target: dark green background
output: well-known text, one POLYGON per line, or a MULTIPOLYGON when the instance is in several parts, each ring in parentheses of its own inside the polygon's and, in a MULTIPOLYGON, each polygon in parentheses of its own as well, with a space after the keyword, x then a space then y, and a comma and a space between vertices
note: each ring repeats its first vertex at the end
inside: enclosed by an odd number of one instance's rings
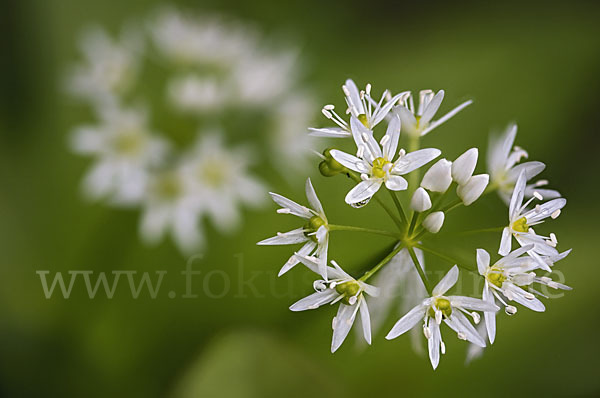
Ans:
MULTIPOLYGON (((341 105, 340 84, 348 77, 394 91, 444 88, 447 94, 441 111, 472 97, 476 103, 424 140, 424 145, 440 147, 450 160, 472 145, 485 149, 489 131, 515 120, 519 125, 518 143, 529 151, 531 158, 548 163, 544 176, 569 199, 568 205, 553 226, 563 249, 574 247, 573 254, 557 266, 575 289, 563 298, 547 302, 547 313, 539 314, 522 310, 512 319, 500 314, 497 341, 482 359, 464 367, 465 344, 445 329, 448 352, 434 374, 427 359, 412 352, 407 338, 386 342, 378 332, 370 349, 357 348, 353 334, 335 355, 329 353, 333 307, 297 314, 286 309, 292 302, 310 292, 310 274, 298 269, 278 280, 275 274, 292 249, 256 247, 254 242, 295 225, 294 220, 276 215, 272 204, 262 212, 246 212, 246 227, 235 236, 219 236, 209 227, 210 249, 196 266, 205 274, 213 270, 224 270, 231 288, 219 299, 202 294, 202 276, 195 280, 196 299, 167 298, 170 289, 183 293, 182 271, 186 261, 169 242, 155 248, 144 248, 137 236, 138 213, 87 203, 80 198, 79 182, 89 162, 68 152, 66 141, 71 127, 89 119, 89 114, 63 92, 64 75, 78 57, 76 45, 81 28, 96 22, 116 32, 123 22, 148 15, 156 2, 126 1, 13 1, 4 2, 0 15, 0 104, 0 243, 0 394, 4 396, 217 396, 230 397, 313 396, 478 396, 597 396, 600 392, 600 359, 598 294, 597 224, 600 38, 599 9, 594 2, 539 3, 503 2, 499 4, 430 2, 355 2, 179 1, 191 9, 219 11, 259 25, 267 34, 301 43, 309 82, 322 102, 341 105), (131 298, 126 288, 118 289, 114 299, 88 299, 81 284, 70 299, 44 298, 36 270, 59 271, 78 269, 168 271, 158 298, 131 298), (254 275, 256 292, 238 285, 254 275)), ((390 227, 374 206, 355 212, 342 202, 350 183, 318 176, 315 168, 310 174, 332 222, 390 227)), ((383 252, 390 242, 341 233, 333 237, 331 256, 355 273, 383 252)), ((492 196, 456 212, 443 231, 477 228, 504 224, 506 208, 492 196)), ((477 236, 448 244, 455 255, 473 264, 476 246, 495 251, 499 236, 477 236)), ((287 180, 261 172, 280 193, 302 200, 304 177, 287 180)), ((207 288, 215 293, 223 292, 222 274, 213 274, 207 288)), ((443 269, 447 264, 428 258, 430 269, 443 269)))

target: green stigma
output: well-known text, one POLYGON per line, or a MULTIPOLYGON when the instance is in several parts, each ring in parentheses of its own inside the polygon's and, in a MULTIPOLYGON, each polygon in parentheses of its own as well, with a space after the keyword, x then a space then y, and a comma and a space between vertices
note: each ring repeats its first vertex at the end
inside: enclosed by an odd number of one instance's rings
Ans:
POLYGON ((527 224, 526 216, 521 218, 512 223, 512 228, 514 231, 521 232, 527 232, 529 227, 527 224))
POLYGON ((365 127, 369 128, 367 116, 366 114, 359 114, 357 118, 365 127))
POLYGON ((506 276, 501 272, 491 272, 486 275, 486 280, 487 278, 488 282, 500 288, 502 287, 504 281, 506 280, 506 276))
POLYGON ((116 136, 113 142, 113 146, 116 152, 123 155, 135 155, 141 152, 143 143, 142 136, 136 131, 123 131, 116 136))
POLYGON ((181 191, 181 185, 177 177, 173 174, 166 174, 158 180, 154 188, 158 196, 163 199, 167 200, 171 200, 176 198, 180 195, 181 191))
MULTIPOLYGON (((442 312, 443 319, 445 319, 449 318, 452 313, 452 308, 449 300, 444 298, 437 298, 434 303, 435 307, 442 312)), ((435 318, 435 313, 434 309, 430 307, 428 311, 429 316, 433 318, 435 318)))
POLYGON ((345 304, 350 305, 350 298, 354 296, 359 292, 360 288, 358 282, 354 281, 348 281, 335 286, 336 291, 340 294, 345 296, 342 300, 345 304))
POLYGON ((382 178, 386 175, 386 171, 384 171, 384 168, 386 164, 391 163, 382 157, 378 157, 373 161, 372 174, 374 176, 378 178, 382 178))
POLYGON ((326 224, 324 220, 321 217, 317 216, 312 216, 304 226, 305 231, 305 235, 315 242, 317 242, 317 238, 315 233, 320 227, 326 224))
POLYGON ((218 187, 224 185, 228 173, 226 165, 217 163, 207 163, 200 167, 199 176, 203 182, 207 185, 214 187, 218 187))

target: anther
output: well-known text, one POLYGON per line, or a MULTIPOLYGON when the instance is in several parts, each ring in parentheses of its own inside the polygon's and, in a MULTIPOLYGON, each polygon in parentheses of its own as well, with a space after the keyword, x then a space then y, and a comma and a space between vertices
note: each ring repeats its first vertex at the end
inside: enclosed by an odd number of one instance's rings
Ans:
POLYGON ((383 146, 387 144, 390 140, 391 139, 390 136, 386 134, 387 135, 384 135, 380 142, 381 145, 383 146))
POLYGON ((472 316, 475 323, 475 324, 479 324, 479 323, 481 319, 480 315, 476 312, 472 312, 471 315, 472 316))
POLYGON ((466 339, 466 334, 462 332, 458 332, 457 335, 458 338, 462 340, 466 340, 467 338, 466 339))
POLYGON ((556 244, 558 243, 557 240, 556 235, 554 233, 550 233, 550 238, 552 242, 556 244))
POLYGON ((555 211, 551 214, 551 218, 554 219, 559 218, 557 217, 561 214, 561 210, 559 209, 555 211))
POLYGON ((328 110, 330 111, 335 109, 335 106, 331 104, 328 104, 324 106, 323 109, 328 110))
POLYGON ((549 184, 549 181, 547 180, 541 180, 537 181, 534 185, 537 187, 544 186, 549 184))
POLYGON ((355 296, 353 296, 349 298, 348 301, 350 305, 354 305, 357 301, 357 297, 355 296))
POLYGON ((350 93, 348 89, 344 84, 342 87, 342 89, 343 91, 346 96, 350 96, 350 93))
POLYGON ((444 342, 442 340, 440 343, 441 347, 441 351, 442 355, 446 353, 446 347, 444 342))
POLYGON ((518 309, 514 306, 510 305, 505 307, 505 312, 506 314, 511 316, 515 314, 516 314, 517 310, 518 309))
POLYGON ((541 201, 543 200, 543 197, 539 192, 535 191, 534 190, 533 195, 534 197, 541 201))
POLYGON ((423 329, 423 333, 426 338, 426 339, 430 339, 431 337, 431 333, 430 329, 426 326, 424 326, 423 329))
POLYGON ((370 96, 371 90, 372 87, 370 83, 369 82, 366 86, 366 94, 370 96))
POLYGON ((332 119, 333 116, 331 112, 328 110, 324 108, 322 110, 323 115, 327 118, 330 119, 332 119))

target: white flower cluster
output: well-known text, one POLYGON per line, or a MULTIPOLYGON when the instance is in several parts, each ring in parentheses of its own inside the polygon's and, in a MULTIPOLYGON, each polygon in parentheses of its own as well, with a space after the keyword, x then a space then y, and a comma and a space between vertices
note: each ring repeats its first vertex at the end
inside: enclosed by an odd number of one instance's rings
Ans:
POLYGON ((249 169, 253 164, 253 145, 259 144, 274 153, 272 169, 299 172, 306 169, 312 139, 304 132, 313 112, 313 101, 307 90, 299 90, 299 73, 296 51, 267 45, 267 39, 251 27, 215 15, 199 16, 168 8, 151 15, 143 26, 127 25, 118 41, 99 28, 90 29, 84 35, 80 46, 85 59, 69 73, 68 88, 70 92, 90 105, 98 120, 92 124, 77 127, 71 137, 71 147, 75 152, 92 158, 94 162, 83 182, 84 193, 91 199, 101 199, 112 205, 134 207, 142 209, 140 232, 146 243, 157 243, 169 232, 182 252, 187 253, 200 248, 204 241, 202 221, 206 215, 220 232, 232 231, 241 223, 241 206, 258 206, 266 200, 264 183, 249 169), (238 123, 231 114, 244 115, 238 123))
POLYGON ((438 366, 440 357, 446 351, 441 332, 443 322, 461 338, 480 348, 494 342, 496 331, 496 313, 502 305, 509 316, 516 313, 518 304, 535 311, 544 311, 545 307, 538 297, 547 297, 533 286, 569 290, 568 286, 551 279, 545 272, 552 272, 554 264, 568 255, 570 251, 558 253, 556 235, 540 236, 533 228, 548 218, 555 219, 567 202, 556 191, 536 189, 548 182, 526 183, 545 169, 542 162, 517 163, 528 153, 513 146, 517 126, 510 126, 502 137, 492 139, 488 157, 488 174, 475 174, 479 153, 477 148, 470 148, 452 161, 442 158, 431 165, 420 179, 420 169, 441 156, 442 151, 435 148, 420 149, 420 138, 442 124, 472 102, 465 102, 433 122, 445 92, 421 91, 419 107, 415 110, 412 93, 403 92, 394 96, 386 90, 378 101, 371 96, 371 85, 360 91, 351 79, 342 86, 348 110, 344 114, 336 113, 334 105, 326 105, 321 112, 337 126, 308 129, 312 135, 324 137, 352 137, 356 149, 348 152, 330 148, 322 152, 319 170, 323 176, 345 175, 357 183, 346 195, 345 202, 353 208, 359 208, 376 201, 385 213, 385 219, 393 221, 397 229, 391 231, 330 223, 309 179, 305 182, 309 208, 272 192, 271 197, 281 207, 277 213, 294 215, 303 219, 303 226, 261 241, 258 245, 279 245, 304 244, 281 268, 280 276, 300 262, 320 276, 313 285, 315 292, 292 305, 291 311, 314 309, 327 304, 340 303, 333 321, 332 353, 338 349, 348 334, 356 318, 360 319, 361 333, 367 343, 371 344, 372 328, 381 326, 389 310, 396 290, 401 290, 403 315, 385 337, 391 340, 420 325, 427 342, 430 360, 434 369, 438 366), (451 253, 437 251, 428 238, 440 231, 450 212, 461 206, 468 206, 494 190, 509 204, 508 226, 481 230, 501 234, 499 259, 492 264, 489 253, 483 249, 476 249, 476 263, 467 264, 454 260, 451 253), (389 254, 358 278, 353 277, 332 260, 328 263, 329 236, 335 231, 349 231, 376 234, 394 239, 396 243, 389 254), (446 294, 459 280, 459 267, 478 277, 483 289, 480 297, 446 294), (426 254, 439 258, 450 265, 447 274, 432 288, 424 262, 426 254), (408 151, 400 147, 401 132, 406 136, 408 151), (386 124, 383 134, 376 137, 375 126, 386 124), (520 247, 512 251, 513 236, 520 247), (472 324, 479 324, 483 316, 482 327, 477 328, 472 324), (533 205, 535 199, 544 203, 533 205))

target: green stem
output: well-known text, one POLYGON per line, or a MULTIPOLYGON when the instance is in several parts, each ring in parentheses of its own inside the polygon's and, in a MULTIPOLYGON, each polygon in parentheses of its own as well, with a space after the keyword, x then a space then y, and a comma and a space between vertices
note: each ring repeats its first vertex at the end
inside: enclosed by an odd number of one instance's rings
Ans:
POLYGON ((385 236, 392 237, 396 239, 400 239, 401 237, 399 233, 389 232, 391 231, 378 230, 353 226, 337 225, 329 224, 328 226, 330 231, 350 231, 370 233, 385 236))
POLYGON ((449 212, 462 204, 462 200, 460 199, 456 199, 456 200, 450 203, 441 210, 443 212, 447 214, 449 212))
POLYGON ((436 251, 428 247, 421 244, 417 244, 416 247, 420 248, 422 250, 438 257, 452 264, 454 264, 463 269, 474 274, 479 275, 479 273, 477 272, 472 268, 461 265, 461 262, 442 253, 436 251))
POLYGON ((404 212, 401 204, 397 196, 395 191, 388 190, 399 213, 402 221, 406 226, 408 224, 408 220, 404 212))
POLYGON ((418 219, 420 215, 421 214, 415 211, 416 212, 413 212, 410 224, 408 231, 408 236, 411 236, 414 230, 418 219))
MULTIPOLYGON (((409 194, 411 198, 413 194, 416 189, 420 175, 420 170, 418 169, 412 172, 408 175, 409 183, 409 194)), ((413 152, 419 149, 420 145, 420 136, 412 136, 409 138, 408 149, 409 152, 413 152)))
POLYGON ((426 289, 430 296, 432 295, 432 291, 431 286, 430 286, 426 276, 420 264, 413 247, 408 247, 408 251, 410 255, 413 262, 413 264, 421 279, 426 289))
POLYGON ((365 273, 359 280, 360 281, 365 282, 382 267, 390 261, 396 254, 402 250, 403 246, 402 244, 399 244, 396 248, 389 253, 389 254, 370 270, 365 273))

